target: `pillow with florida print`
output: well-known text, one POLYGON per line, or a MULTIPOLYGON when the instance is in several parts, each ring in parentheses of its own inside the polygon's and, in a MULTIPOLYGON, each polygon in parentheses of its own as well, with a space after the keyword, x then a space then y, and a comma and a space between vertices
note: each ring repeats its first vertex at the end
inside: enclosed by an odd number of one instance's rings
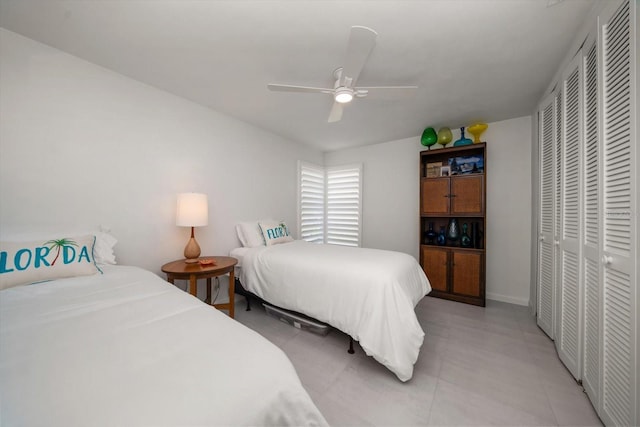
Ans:
POLYGON ((282 221, 278 222, 274 221, 262 221, 258 223, 262 233, 266 246, 270 246, 276 244, 290 242, 294 240, 291 236, 288 228, 286 224, 282 221))
POLYGON ((45 241, 23 242, 0 242, 0 290, 15 286, 60 278, 91 275, 101 271, 96 265, 94 255, 95 236, 90 235, 75 237, 62 237, 45 241))
POLYGON ((79 236, 84 235, 95 235, 96 239, 94 246, 93 252, 95 259, 96 265, 107 264, 116 264, 116 259, 114 251, 114 246, 118 243, 117 239, 106 231, 102 231, 102 226, 100 231, 94 231, 87 229, 77 228, 79 229, 70 228, 58 229, 54 231, 49 231, 33 229, 25 230, 8 230, 5 228, 0 229, 0 242, 10 242, 35 241, 39 240, 43 241, 54 240, 60 236, 67 235, 79 236))

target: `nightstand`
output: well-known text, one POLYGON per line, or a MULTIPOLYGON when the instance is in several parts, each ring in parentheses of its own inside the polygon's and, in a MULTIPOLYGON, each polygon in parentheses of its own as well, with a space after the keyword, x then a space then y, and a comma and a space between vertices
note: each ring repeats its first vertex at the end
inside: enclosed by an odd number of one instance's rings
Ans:
POLYGON ((211 278, 223 275, 229 272, 229 303, 213 304, 214 308, 228 310, 230 318, 234 318, 234 289, 235 283, 234 268, 238 261, 235 257, 214 256, 212 257, 200 257, 204 260, 213 260, 214 264, 186 263, 184 259, 171 262, 162 266, 161 270, 166 273, 168 282, 174 284, 175 279, 189 281, 189 293, 195 297, 197 294, 197 279, 206 279, 207 287, 207 294, 206 303, 211 304, 211 278))

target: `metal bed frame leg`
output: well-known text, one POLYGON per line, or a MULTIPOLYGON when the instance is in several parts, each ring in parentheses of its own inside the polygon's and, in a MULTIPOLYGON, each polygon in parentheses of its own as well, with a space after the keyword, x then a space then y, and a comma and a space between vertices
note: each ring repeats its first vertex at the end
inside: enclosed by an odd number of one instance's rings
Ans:
POLYGON ((251 311, 250 299, 251 299, 248 293, 249 292, 246 292, 239 279, 236 276, 235 281, 235 285, 236 293, 240 293, 239 294, 244 296, 246 301, 246 310, 244 311, 251 311))
POLYGON ((351 337, 350 336, 350 340, 348 352, 350 354, 354 354, 353 338, 351 337))

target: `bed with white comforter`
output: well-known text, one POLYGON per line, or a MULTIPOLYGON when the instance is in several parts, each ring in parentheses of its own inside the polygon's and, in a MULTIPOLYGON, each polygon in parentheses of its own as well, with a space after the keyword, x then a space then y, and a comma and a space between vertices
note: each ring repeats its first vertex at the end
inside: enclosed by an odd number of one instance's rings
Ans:
POLYGON ((149 272, 134 267, 104 266, 104 273, 10 288, 0 292, 0 426, 157 426, 196 425, 200 426, 277 425, 322 425, 326 422, 303 388, 291 363, 282 351, 256 333, 149 272))
POLYGON ((413 257, 399 252, 311 243, 299 240, 293 242, 242 249, 242 259, 238 274, 240 281, 244 287, 264 300, 279 307, 299 312, 326 323, 346 333, 359 342, 364 351, 396 374, 401 381, 410 380, 425 335, 417 319, 413 308, 432 289, 422 269, 413 257))

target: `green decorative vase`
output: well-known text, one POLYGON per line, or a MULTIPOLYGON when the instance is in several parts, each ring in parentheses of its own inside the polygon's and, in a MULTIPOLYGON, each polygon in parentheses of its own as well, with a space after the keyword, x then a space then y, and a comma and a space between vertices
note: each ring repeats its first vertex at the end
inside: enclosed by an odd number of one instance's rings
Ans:
POLYGON ((427 146, 430 151, 430 147, 436 143, 438 138, 434 128, 430 127, 429 127, 424 130, 424 131, 421 138, 421 143, 423 146, 427 146))

